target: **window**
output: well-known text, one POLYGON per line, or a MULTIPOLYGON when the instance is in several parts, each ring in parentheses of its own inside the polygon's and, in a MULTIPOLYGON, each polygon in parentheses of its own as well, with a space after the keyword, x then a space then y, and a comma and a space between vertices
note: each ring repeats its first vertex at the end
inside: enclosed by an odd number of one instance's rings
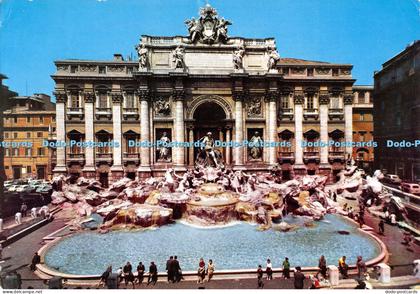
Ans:
POLYGON ((31 118, 29 117, 27 117, 26 121, 27 119, 27 123, 30 123, 31 122, 31 118))
POLYGON ((18 138, 18 133, 15 132, 13 135, 13 136, 15 139, 18 138))
POLYGON ((13 148, 13 156, 19 156, 19 148, 13 148))
POLYGON ((282 96, 281 99, 281 105, 283 109, 288 109, 289 107, 289 97, 288 95, 286 96, 282 96))
POLYGON ((126 93, 125 96, 125 104, 126 108, 132 108, 136 107, 134 105, 134 94, 132 93, 126 93))
POLYGON ((5 150, 5 156, 8 157, 10 156, 10 150, 11 149, 7 148, 5 150))
POLYGON ((26 133, 26 138, 31 138, 31 133, 29 132, 26 133))
POLYGON ((80 106, 80 101, 78 93, 72 93, 70 97, 70 104, 72 108, 79 108, 80 106))
POLYGON ((360 121, 364 121, 365 119, 364 113, 360 113, 359 121, 360 119, 360 121))
POLYGON ((6 139, 10 138, 9 137, 9 133, 7 132, 4 133, 6 139))
POLYGON ((30 148, 26 148, 25 151, 25 156, 27 157, 31 157, 32 155, 32 149, 30 148))
POLYGON ((43 132, 37 132, 37 137, 39 138, 43 137, 43 132))
POLYGON ((108 107, 108 103, 107 94, 105 92, 101 92, 100 94, 99 92, 99 108, 106 108, 108 107))
POLYGON ((44 156, 45 155, 44 148, 40 147, 42 148, 38 148, 38 156, 44 156))
POLYGON ((28 166, 27 165, 26 170, 28 174, 32 172, 32 170, 31 166, 28 166))
POLYGON ((360 91, 358 94, 358 99, 357 103, 361 104, 364 103, 365 103, 365 93, 364 91, 360 91))
POLYGON ((44 122, 44 118, 45 117, 41 116, 39 118, 40 123, 43 123, 44 122))
POLYGON ((106 67, 104 66, 99 66, 99 74, 105 74, 106 72, 106 67))
POLYGON ((333 69, 332 71, 332 75, 335 76, 339 76, 339 74, 338 69, 333 69))
POLYGON ((307 101, 306 101, 307 103, 306 108, 309 109, 314 109, 314 94, 308 94, 307 97, 307 101))
POLYGON ((70 72, 72 73, 76 73, 78 68, 77 66, 73 65, 71 66, 70 67, 70 72))
POLYGON ((359 140, 360 142, 364 142, 365 138, 365 133, 364 132, 360 132, 359 135, 359 140))
POLYGON ((14 123, 17 123, 18 122, 18 118, 16 117, 14 117, 14 123))

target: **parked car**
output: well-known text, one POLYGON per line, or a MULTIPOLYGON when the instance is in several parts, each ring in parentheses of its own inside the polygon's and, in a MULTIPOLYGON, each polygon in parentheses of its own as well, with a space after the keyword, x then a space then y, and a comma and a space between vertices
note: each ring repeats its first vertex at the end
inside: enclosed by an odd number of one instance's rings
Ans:
POLYGON ((403 192, 412 193, 410 194, 420 195, 420 185, 415 183, 413 183, 403 182, 401 185, 401 189, 403 192))
POLYGON ((52 191, 52 186, 48 184, 45 184, 38 186, 36 190, 37 193, 48 193, 52 191))
POLYGON ((18 185, 13 185, 9 187, 8 190, 10 192, 16 192, 16 189, 20 186, 18 185))
POLYGON ((389 183, 398 185, 401 184, 402 180, 400 179, 398 175, 390 174, 386 174, 383 179, 383 181, 389 183))
POLYGON ((16 187, 16 192, 25 193, 29 193, 35 191, 36 188, 30 185, 22 185, 17 188, 16 187))

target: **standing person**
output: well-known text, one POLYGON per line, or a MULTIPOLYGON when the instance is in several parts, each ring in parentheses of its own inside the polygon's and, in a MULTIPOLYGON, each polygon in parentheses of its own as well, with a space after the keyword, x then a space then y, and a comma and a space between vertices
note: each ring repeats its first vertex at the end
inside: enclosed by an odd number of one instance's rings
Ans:
POLYGON ((209 282, 213 276, 215 268, 214 264, 212 260, 213 259, 210 259, 207 266, 207 271, 208 279, 207 281, 209 282))
POLYGON ((22 213, 22 217, 26 217, 27 213, 28 207, 26 203, 27 202, 23 202, 21 206, 20 212, 22 213))
POLYGON ((362 256, 358 256, 357 258, 357 262, 356 264, 358 272, 358 278, 359 280, 363 280, 365 279, 365 275, 367 271, 367 268, 365 262, 363 260, 362 256))
POLYGON ((283 277, 286 279, 290 279, 290 265, 288 257, 285 257, 285 260, 283 262, 283 277))
POLYGON ((132 267, 129 261, 128 260, 126 264, 123 268, 124 277, 125 281, 125 282, 126 287, 129 281, 129 276, 130 272, 132 275, 132 267))
POLYGON ((41 261, 41 259, 37 252, 36 251, 32 259, 32 261, 30 266, 30 270, 33 271, 37 270, 36 269, 36 264, 39 264, 41 261))
POLYGON ((358 220, 360 228, 362 228, 365 222, 364 223, 364 219, 362 214, 361 211, 358 215, 358 220))
POLYGON ((118 284, 122 282, 120 281, 122 281, 124 276, 123 269, 121 266, 117 271, 118 279, 118 284))
POLYGON ((321 275, 325 278, 326 278, 327 274, 327 265, 326 260, 324 255, 320 255, 322 256, 320 257, 318 266, 320 270, 321 275))
POLYGON ((294 285, 295 289, 303 289, 304 285, 305 276, 304 275, 301 271, 301 267, 299 266, 297 266, 294 275, 294 285))
POLYGON ((263 272, 262 267, 263 266, 259 265, 257 271, 257 282, 258 288, 262 288, 264 287, 263 278, 263 272))
POLYGON ((0 244, 0 260, 2 260, 2 255, 3 247, 1 243, 0 244))
POLYGON ((379 233, 380 235, 384 235, 384 224, 385 224, 383 220, 384 219, 381 219, 378 225, 379 229, 379 233))
POLYGON ((181 268, 179 262, 176 255, 175 255, 172 263, 173 279, 174 284, 176 282, 180 282, 181 278, 181 268))
POLYGON ((339 260, 338 262, 339 268, 339 270, 345 280, 346 279, 348 278, 348 265, 346 263, 346 256, 342 256, 339 260))
POLYGON ((171 282, 173 282, 173 273, 172 268, 173 256, 169 256, 171 257, 167 260, 166 265, 167 277, 168 283, 171 282))
POLYGON ((145 268, 143 264, 141 263, 143 262, 139 262, 138 266, 137 267, 137 275, 138 283, 141 284, 142 284, 144 277, 145 268))
POLYGON ((107 284, 107 281, 109 277, 112 272, 112 266, 108 266, 106 270, 102 274, 99 282, 98 287, 102 285, 102 283, 104 288, 107 284))
POLYGON ((201 258, 199 263, 199 267, 197 272, 198 278, 197 284, 198 283, 200 284, 204 282, 205 276, 205 263, 203 258, 201 258))
POLYGON ((157 267, 154 262, 153 260, 150 264, 149 269, 149 274, 147 286, 148 285, 151 283, 153 283, 153 285, 155 285, 157 281, 158 274, 157 267))
POLYGON ((267 259, 266 270, 267 280, 272 280, 273 278, 272 276, 273 272, 272 268, 272 264, 270 260, 271 259, 267 259))

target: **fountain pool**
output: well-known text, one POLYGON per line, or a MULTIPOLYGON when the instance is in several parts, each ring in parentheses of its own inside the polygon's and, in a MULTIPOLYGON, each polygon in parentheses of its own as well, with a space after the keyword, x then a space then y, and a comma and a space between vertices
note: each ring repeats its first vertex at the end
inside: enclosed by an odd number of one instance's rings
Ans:
MULTIPOLYGON (((206 260, 211 259, 215 262, 216 270, 241 269, 255 269, 260 263, 264 268, 266 259, 270 258, 274 267, 280 267, 285 256, 289 257, 292 266, 317 266, 319 255, 325 255, 328 264, 337 264, 338 258, 343 255, 347 256, 348 263, 354 264, 358 255, 362 255, 366 261, 380 255, 380 246, 374 239, 362 233, 351 223, 339 215, 327 215, 323 221, 315 222, 315 227, 307 227, 303 226, 296 230, 288 232, 282 232, 271 229, 266 231, 258 231, 256 226, 245 223, 219 228, 199 228, 180 223, 164 226, 154 230, 136 231, 116 231, 105 234, 101 234, 93 232, 83 232, 64 238, 54 245, 45 254, 45 265, 60 272, 71 274, 90 275, 101 274, 110 263, 115 270, 129 261, 133 264, 134 270, 140 260, 145 264, 147 269, 151 261, 156 261, 159 271, 165 271, 166 261, 170 255, 177 255, 183 271, 196 270, 200 256, 206 260), (348 230, 349 235, 338 234, 337 230, 348 230)), ((290 224, 303 223, 303 218, 289 216, 284 220, 290 224)))

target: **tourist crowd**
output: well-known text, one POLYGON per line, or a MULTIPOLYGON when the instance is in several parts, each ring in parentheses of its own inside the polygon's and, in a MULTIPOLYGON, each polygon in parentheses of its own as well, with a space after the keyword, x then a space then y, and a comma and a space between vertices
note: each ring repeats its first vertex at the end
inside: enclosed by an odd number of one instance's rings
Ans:
MULTIPOLYGON (((156 263, 151 261, 147 273, 145 265, 140 261, 136 268, 136 276, 134 273, 133 267, 129 261, 115 272, 114 274, 110 265, 101 276, 98 287, 106 287, 112 289, 118 288, 120 283, 124 282, 125 286, 135 288, 136 284, 141 285, 146 277, 147 279, 147 285, 155 285, 158 279, 158 271, 156 263)), ((318 261, 318 272, 314 275, 304 275, 300 266, 296 266, 293 273, 294 285, 295 289, 303 289, 305 279, 309 279, 311 283, 311 288, 316 289, 330 286, 328 279, 327 260, 323 254, 318 261)), ((167 283, 177 283, 184 279, 179 261, 177 256, 170 256, 166 263, 167 283)), ((200 258, 197 270, 197 283, 201 284, 205 282, 210 282, 215 272, 215 265, 211 259, 206 263, 203 258, 200 258)), ((260 264, 257 269, 257 288, 264 288, 264 274, 267 281, 273 279, 273 265, 270 259, 267 259, 265 270, 260 264)), ((357 280, 364 281, 367 276, 367 268, 362 256, 358 256, 356 263, 357 273, 357 280)), ((346 256, 342 256, 338 261, 338 269, 343 279, 349 278, 348 271, 349 266, 346 261, 346 256)), ((291 271, 291 264, 287 256, 282 262, 282 278, 287 279, 291 279, 290 273, 291 271)))

